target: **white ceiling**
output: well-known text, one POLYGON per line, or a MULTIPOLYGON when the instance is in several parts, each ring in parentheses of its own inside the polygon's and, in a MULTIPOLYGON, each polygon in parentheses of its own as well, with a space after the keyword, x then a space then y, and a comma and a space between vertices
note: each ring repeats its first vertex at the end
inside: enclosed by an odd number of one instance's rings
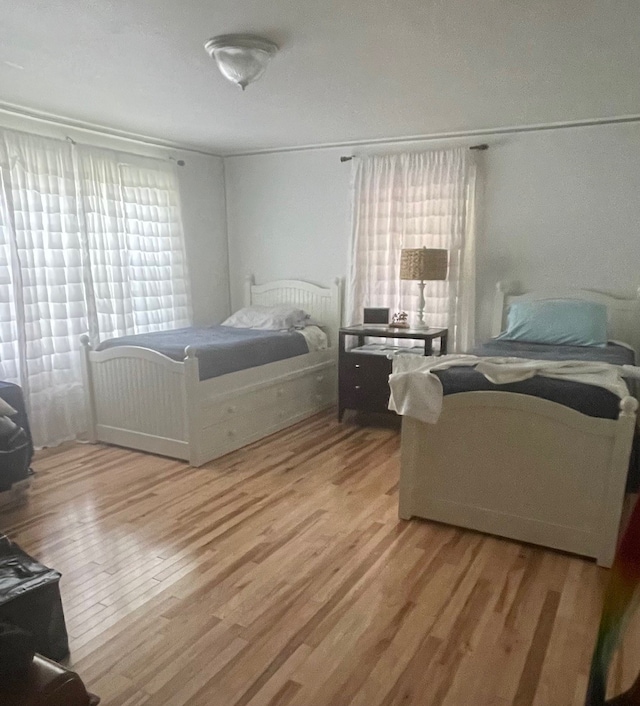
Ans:
POLYGON ((594 118, 640 113, 640 0, 227 0, 0 0, 0 102, 179 143, 217 153, 417 135, 483 128, 594 118), (243 93, 223 79, 201 45, 209 36, 232 32, 254 32, 276 41, 282 48, 262 79, 243 93))

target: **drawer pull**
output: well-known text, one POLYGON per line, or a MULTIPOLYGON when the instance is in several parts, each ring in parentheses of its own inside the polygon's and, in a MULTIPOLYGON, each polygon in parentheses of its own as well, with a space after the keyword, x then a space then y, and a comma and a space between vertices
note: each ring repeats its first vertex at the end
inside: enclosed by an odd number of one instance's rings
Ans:
POLYGON ((355 367, 357 369, 359 369, 361 367, 360 364, 355 364, 354 368, 355 367))
POLYGON ((324 379, 324 375, 319 375, 315 377, 317 382, 322 382, 324 379))
POLYGON ((360 390, 361 388, 361 386, 360 385, 356 385, 354 389, 356 390, 360 390))

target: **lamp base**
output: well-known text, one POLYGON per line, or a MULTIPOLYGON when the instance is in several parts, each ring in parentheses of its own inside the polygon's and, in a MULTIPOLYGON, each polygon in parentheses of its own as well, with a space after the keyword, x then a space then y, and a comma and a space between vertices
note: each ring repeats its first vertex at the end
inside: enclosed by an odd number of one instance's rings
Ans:
POLYGON ((429 328, 428 324, 424 320, 425 300, 424 296, 424 292, 425 282, 420 280, 418 284, 419 288, 419 301, 418 320, 415 326, 416 329, 424 330, 429 328))

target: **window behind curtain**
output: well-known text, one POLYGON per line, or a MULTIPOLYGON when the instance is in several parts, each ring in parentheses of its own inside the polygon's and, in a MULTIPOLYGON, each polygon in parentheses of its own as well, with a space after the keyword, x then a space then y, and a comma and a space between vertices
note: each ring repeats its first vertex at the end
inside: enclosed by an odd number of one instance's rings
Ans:
POLYGON ((89 251, 90 266, 97 321, 97 334, 101 338, 146 332, 189 325, 190 315, 186 270, 177 178, 170 166, 140 159, 137 164, 123 162, 119 155, 82 148, 79 152, 79 171, 89 251))
POLYGON ((417 282, 403 281, 399 278, 401 250, 405 248, 443 248, 449 251, 449 273, 446 281, 427 282, 425 288, 425 320, 430 327, 448 327, 454 349, 465 349, 472 343, 475 278, 473 235, 473 196, 475 188, 475 166, 468 149, 455 149, 365 157, 358 159, 353 179, 353 225, 350 270, 347 292, 347 317, 350 324, 361 322, 363 306, 389 307, 393 311, 408 311, 411 322, 415 321, 419 303, 419 291, 417 282))
POLYGON ((189 310, 177 181, 171 164, 102 150, 74 147, 70 143, 11 131, 0 131, 0 379, 21 383, 27 401, 35 444, 42 447, 75 437, 83 430, 84 418, 78 337, 89 330, 96 337, 175 327, 188 323, 189 310))

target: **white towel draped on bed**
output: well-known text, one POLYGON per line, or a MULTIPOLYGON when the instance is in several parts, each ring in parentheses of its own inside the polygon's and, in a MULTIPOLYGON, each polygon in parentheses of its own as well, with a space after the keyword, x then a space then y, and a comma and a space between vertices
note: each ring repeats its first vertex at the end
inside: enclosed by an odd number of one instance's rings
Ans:
POLYGON ((402 415, 412 416, 426 423, 436 423, 442 410, 443 390, 440 380, 433 372, 459 366, 474 367, 491 382, 498 385, 517 382, 528 379, 536 375, 579 382, 605 388, 621 398, 629 396, 629 390, 623 378, 628 377, 640 378, 640 368, 628 365, 620 366, 598 362, 534 360, 511 357, 480 357, 472 355, 455 355, 422 357, 400 353, 393 358, 393 374, 389 377, 390 395, 389 408, 402 415))

